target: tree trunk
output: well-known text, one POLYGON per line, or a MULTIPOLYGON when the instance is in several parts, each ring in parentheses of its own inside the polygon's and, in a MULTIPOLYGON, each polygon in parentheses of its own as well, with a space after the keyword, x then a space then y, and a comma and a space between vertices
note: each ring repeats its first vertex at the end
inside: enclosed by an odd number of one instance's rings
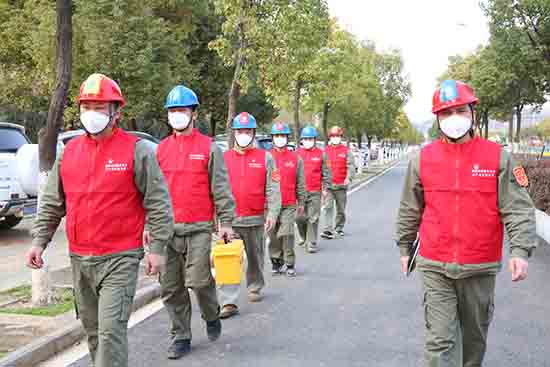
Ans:
POLYGON ((367 144, 370 151, 371 146, 371 142, 373 137, 371 135, 367 135, 366 137, 367 139, 367 144))
POLYGON ((209 113, 205 114, 205 121, 206 121, 209 128, 209 134, 211 137, 215 137, 216 133, 217 124, 216 123, 212 113, 209 113))
POLYGON ((228 131, 228 142, 229 148, 233 148, 234 142, 234 136, 233 131, 231 128, 232 121, 237 113, 237 101, 240 96, 241 87, 240 82, 241 74, 244 62, 244 55, 247 45, 242 22, 240 22, 238 26, 239 30, 239 48, 235 57, 235 68, 228 98, 228 111, 226 123, 228 131))
POLYGON ((56 0, 57 14, 57 28, 56 41, 57 39, 56 56, 57 61, 56 68, 56 86, 51 99, 45 128, 39 136, 39 152, 40 156, 39 165, 40 171, 50 171, 56 159, 56 148, 58 132, 63 126, 63 115, 66 103, 71 76, 72 56, 72 0, 56 0))
POLYGON ((138 131, 139 129, 137 125, 137 123, 136 119, 132 117, 132 118, 129 119, 128 124, 128 128, 132 131, 138 131))
POLYGON ((519 105, 515 107, 516 119, 516 130, 515 139, 514 141, 518 143, 520 142, 521 123, 522 115, 523 105, 519 105))
POLYGON ((303 82, 299 78, 296 82, 294 98, 293 104, 294 110, 294 120, 295 136, 298 137, 300 136, 300 128, 301 130, 300 121, 300 107, 301 93, 303 86, 303 82))
POLYGON ((328 144, 328 115, 330 107, 330 105, 327 101, 324 105, 323 112, 322 126, 324 135, 325 137, 325 144, 328 144))
MULTIPOLYGON (((63 115, 66 103, 71 76, 72 60, 72 0, 56 0, 57 17, 56 46, 56 86, 51 99, 45 128, 41 129, 39 136, 39 159, 40 183, 38 197, 38 210, 40 210, 41 197, 47 177, 53 166, 56 158, 57 139, 59 130, 63 127, 63 115)), ((44 268, 32 271, 32 300, 33 306, 41 306, 51 302, 52 296, 47 261, 45 261, 44 268)))
POLYGON ((489 125, 489 120, 488 116, 489 112, 487 111, 485 111, 483 112, 482 121, 484 129, 484 133, 483 135, 485 139, 488 139, 489 125))
POLYGON ((508 136, 508 143, 511 144, 512 144, 513 140, 514 123, 514 111, 513 109, 509 119, 508 136))

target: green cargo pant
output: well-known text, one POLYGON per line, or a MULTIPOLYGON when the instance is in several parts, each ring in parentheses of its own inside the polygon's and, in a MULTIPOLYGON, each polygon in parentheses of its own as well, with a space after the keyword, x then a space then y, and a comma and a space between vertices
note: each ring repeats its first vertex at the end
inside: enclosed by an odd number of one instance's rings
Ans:
POLYGON ((294 225, 296 218, 296 206, 282 207, 282 208, 274 228, 270 232, 269 236, 270 240, 269 250, 271 259, 279 261, 284 260, 286 265, 295 266, 295 257, 294 244, 295 240, 294 229, 294 225))
POLYGON ((324 211, 325 231, 343 231, 346 219, 346 215, 345 213, 347 201, 347 189, 343 188, 341 189, 329 189, 326 204, 324 211), (333 213, 336 208, 336 214, 333 213))
MULTIPOLYGON (((263 273, 265 258, 264 229, 263 225, 258 226, 244 227, 233 227, 234 232, 243 240, 247 259, 246 279, 247 283, 247 287, 249 291, 259 292, 263 289, 265 282, 263 273)), ((237 305, 239 296, 240 284, 225 284, 218 286, 218 292, 222 306, 229 305, 237 305)))
POLYGON ((191 326, 191 316, 192 312, 191 301, 188 288, 192 289, 196 296, 202 317, 206 321, 213 321, 219 318, 219 307, 217 299, 215 282, 211 272, 210 263, 211 244, 212 236, 209 232, 196 232, 183 236, 174 236, 167 249, 166 271, 160 277, 162 300, 171 318, 171 333, 175 340, 192 339, 191 326))
POLYGON ((84 257, 71 255, 71 261, 75 299, 75 305, 77 316, 81 321, 87 336, 88 345, 93 366, 98 367, 128 367, 128 359, 127 326, 136 289, 139 265, 142 256, 141 252, 138 256, 114 255, 91 257, 84 257))
POLYGON ((424 292, 423 299, 425 319, 425 359, 427 367, 481 367, 485 352, 488 330, 493 315, 494 305, 495 275, 481 275, 460 279, 453 279, 437 272, 422 271, 423 286, 424 292))
POLYGON ((296 221, 299 233, 301 238, 304 242, 306 248, 311 245, 316 246, 318 235, 318 228, 321 205, 321 192, 307 192, 304 211, 304 216, 297 217, 296 221))

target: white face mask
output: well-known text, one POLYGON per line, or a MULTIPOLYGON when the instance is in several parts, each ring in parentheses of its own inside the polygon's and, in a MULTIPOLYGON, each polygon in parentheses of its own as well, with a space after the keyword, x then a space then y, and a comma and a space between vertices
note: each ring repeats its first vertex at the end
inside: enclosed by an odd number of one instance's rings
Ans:
POLYGON ((274 145, 278 148, 282 148, 286 146, 287 144, 287 138, 285 137, 281 137, 277 136, 279 137, 274 137, 273 140, 274 145))
POLYGON ((239 147, 244 148, 250 145, 253 139, 253 138, 251 135, 243 133, 236 133, 235 135, 235 139, 239 147))
POLYGON ((330 141, 332 145, 339 145, 341 142, 341 137, 337 136, 334 136, 330 138, 330 141))
POLYGON ((191 118, 187 113, 181 112, 169 112, 168 115, 168 119, 171 126, 176 130, 184 130, 188 127, 190 122, 191 122, 191 118))
POLYGON ((472 120, 466 117, 457 115, 453 115, 443 120, 440 120, 439 125, 441 130, 448 138, 455 139, 459 139, 466 135, 470 130, 472 126, 472 120))
POLYGON ((305 149, 311 149, 313 148, 315 144, 314 140, 303 140, 302 143, 305 149))
POLYGON ((80 119, 86 131, 90 134, 97 134, 101 132, 106 128, 110 121, 110 117, 103 113, 91 110, 81 113, 80 119))

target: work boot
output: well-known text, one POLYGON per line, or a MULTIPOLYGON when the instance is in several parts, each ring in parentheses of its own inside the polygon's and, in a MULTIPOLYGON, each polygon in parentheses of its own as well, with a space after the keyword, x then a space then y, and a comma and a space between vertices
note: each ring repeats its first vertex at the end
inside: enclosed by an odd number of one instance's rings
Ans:
POLYGON ((310 243, 309 245, 308 243, 307 249, 308 253, 314 253, 318 252, 318 248, 316 243, 310 243))
POLYGON ((188 339, 183 339, 179 340, 174 340, 170 347, 169 348, 167 354, 168 359, 178 359, 189 353, 190 353, 191 349, 190 340, 188 339))
POLYGON ((287 265, 286 275, 289 277, 294 277, 296 276, 296 272, 294 266, 292 265, 287 265))
POLYGON ((222 319, 225 319, 233 316, 238 314, 239 312, 238 306, 231 304, 227 304, 229 305, 224 305, 220 313, 220 316, 218 316, 222 319))
POLYGON ((330 231, 327 230, 327 231, 322 232, 320 236, 325 239, 334 239, 335 237, 334 233, 330 231))
POLYGON ((272 263, 272 275, 278 275, 282 274, 283 270, 283 263, 278 259, 271 259, 272 263))
POLYGON ((218 317, 218 319, 211 321, 206 321, 206 327, 208 339, 211 341, 215 341, 216 340, 220 337, 222 329, 222 325, 220 320, 218 317))
POLYGON ((263 300, 263 295, 261 295, 260 291, 249 291, 248 296, 249 301, 252 302, 259 302, 263 300))

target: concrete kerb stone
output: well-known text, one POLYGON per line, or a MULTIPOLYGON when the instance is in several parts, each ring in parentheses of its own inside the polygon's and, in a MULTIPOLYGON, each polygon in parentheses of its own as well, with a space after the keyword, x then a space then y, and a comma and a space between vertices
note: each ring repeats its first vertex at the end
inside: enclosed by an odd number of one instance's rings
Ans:
MULTIPOLYGON (((0 367, 28 367, 35 366, 70 347, 85 337, 84 331, 80 322, 76 320, 62 329, 46 335, 27 345, 16 350, 0 360, 0 367)), ((160 284, 153 284, 138 290, 134 299, 133 308, 134 311, 142 307, 156 299, 160 296, 160 284)))

